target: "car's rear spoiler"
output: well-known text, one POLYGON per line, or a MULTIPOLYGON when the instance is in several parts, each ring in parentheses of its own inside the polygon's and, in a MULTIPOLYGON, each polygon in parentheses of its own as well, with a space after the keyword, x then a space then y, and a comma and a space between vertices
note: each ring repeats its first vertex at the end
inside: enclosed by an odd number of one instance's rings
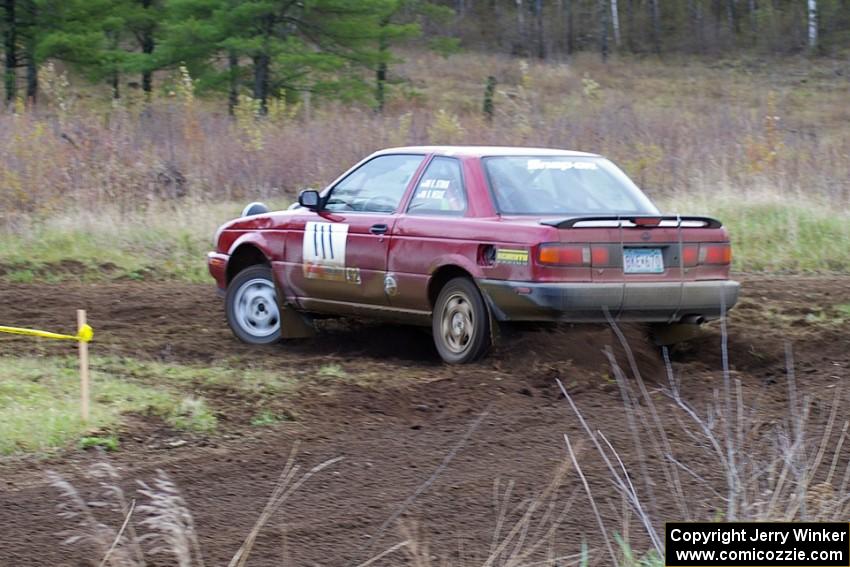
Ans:
POLYGON ((583 228, 576 225, 583 223, 603 223, 616 222, 616 226, 621 226, 624 221, 630 222, 635 226, 645 228, 660 227, 662 223, 672 221, 676 223, 672 227, 681 227, 684 223, 691 224, 703 224, 698 228, 720 228, 723 224, 718 220, 713 218, 701 216, 657 215, 600 215, 598 216, 579 216, 562 219, 540 220, 540 224, 561 228, 583 228))

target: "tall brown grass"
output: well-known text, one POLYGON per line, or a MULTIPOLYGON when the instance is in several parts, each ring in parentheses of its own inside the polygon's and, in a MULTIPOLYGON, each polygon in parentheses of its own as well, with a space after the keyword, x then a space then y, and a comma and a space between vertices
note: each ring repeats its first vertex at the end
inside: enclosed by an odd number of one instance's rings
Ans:
MULTIPOLYGON (((841 521, 850 511, 847 490, 850 479, 850 462, 843 451, 850 421, 839 416, 844 403, 842 390, 836 389, 830 401, 799 394, 791 344, 786 344, 787 409, 783 416, 773 416, 759 407, 759 400, 744 398, 742 380, 733 374, 730 366, 726 320, 722 317, 720 338, 721 380, 711 400, 703 407, 696 407, 682 390, 682 376, 677 376, 665 346, 663 355, 668 384, 646 383, 628 341, 615 322, 608 319, 627 361, 623 367, 608 346, 605 350, 625 405, 626 426, 632 438, 632 460, 638 463, 629 467, 619 455, 628 447, 611 442, 607 436, 616 433, 594 429, 560 379, 558 385, 571 410, 581 425, 581 434, 575 437, 590 443, 608 471, 608 479, 648 541, 651 557, 660 558, 663 554, 663 521, 841 521), (682 459, 683 447, 670 442, 675 433, 702 453, 682 459), (676 518, 662 517, 661 509, 677 509, 676 518), (652 475, 641 465, 649 461, 658 465, 652 475), (659 393, 666 402, 662 407, 656 400, 659 393), (665 486, 663 494, 652 487, 665 486)), ((583 475, 569 436, 565 435, 566 448, 579 474, 605 542, 612 565, 623 564, 611 544, 612 537, 590 487, 583 475)))
MULTIPOLYGON (((85 544, 95 551, 99 566, 124 567, 143 567, 151 557, 166 556, 182 567, 203 567, 204 561, 201 547, 190 509, 179 488, 166 472, 159 470, 150 484, 137 479, 138 489, 132 499, 121 486, 123 480, 117 469, 105 461, 89 466, 88 476, 96 480, 100 492, 95 500, 89 499, 62 475, 48 470, 47 480, 60 494, 58 509, 61 517, 68 521, 69 528, 60 534, 65 545, 85 544), (102 510, 121 515, 123 521, 117 529, 102 520, 102 510)), ((301 467, 295 460, 294 448, 266 504, 252 528, 229 562, 229 567, 245 567, 259 533, 295 492, 314 475, 342 460, 340 456, 323 462, 299 475, 301 467)))
POLYGON ((369 152, 387 146, 430 143, 526 145, 571 148, 606 154, 623 166, 652 196, 727 190, 743 193, 757 188, 840 203, 850 202, 850 113, 839 75, 846 63, 826 61, 813 66, 798 62, 736 63, 624 60, 604 66, 591 58, 579 58, 567 64, 542 64, 495 56, 463 55, 444 60, 434 56, 412 55, 394 70, 401 84, 395 88, 385 114, 379 116, 366 107, 325 101, 272 106, 268 119, 254 117, 255 102, 244 98, 235 119, 225 114, 223 101, 196 97, 190 78, 178 75, 173 89, 150 104, 128 101, 111 104, 102 101, 103 94, 70 87, 51 66, 45 77, 49 97, 35 110, 19 106, 0 115, 0 224, 9 225, 17 213, 51 213, 77 207, 91 211, 105 204, 133 211, 153 201, 182 199, 231 200, 288 195, 301 186, 321 186, 369 152), (484 83, 490 73, 498 78, 495 120, 490 124, 481 114, 484 83))

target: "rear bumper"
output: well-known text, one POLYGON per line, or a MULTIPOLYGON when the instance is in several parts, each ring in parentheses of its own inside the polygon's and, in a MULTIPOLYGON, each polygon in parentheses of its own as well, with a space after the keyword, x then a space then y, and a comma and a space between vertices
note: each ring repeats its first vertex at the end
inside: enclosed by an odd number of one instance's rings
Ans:
POLYGON ((613 318, 650 322, 673 322, 700 317, 706 320, 719 318, 722 312, 734 306, 737 301, 740 283, 728 280, 673 282, 585 283, 534 283, 497 280, 478 280, 479 284, 496 318, 502 321, 561 321, 590 322, 606 320, 606 308, 613 318))

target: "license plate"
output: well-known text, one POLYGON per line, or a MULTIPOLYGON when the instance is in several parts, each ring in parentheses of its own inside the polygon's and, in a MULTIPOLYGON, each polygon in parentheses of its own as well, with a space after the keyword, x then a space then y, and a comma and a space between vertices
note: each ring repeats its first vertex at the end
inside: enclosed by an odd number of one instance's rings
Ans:
POLYGON ((624 251, 624 273, 663 273, 664 269, 662 253, 661 249, 657 248, 626 248, 624 251))

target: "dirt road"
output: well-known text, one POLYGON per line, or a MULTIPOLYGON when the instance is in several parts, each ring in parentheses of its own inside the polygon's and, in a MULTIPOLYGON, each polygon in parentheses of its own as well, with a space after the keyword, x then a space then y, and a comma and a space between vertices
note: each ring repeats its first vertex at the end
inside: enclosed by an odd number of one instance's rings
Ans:
MULTIPOLYGON (((560 379, 591 426, 603 432, 633 475, 643 501, 658 527, 666 520, 714 517, 719 502, 711 487, 722 482, 721 473, 670 400, 667 367, 638 326, 623 329, 648 391, 644 398, 617 338, 606 327, 582 326, 513 336, 487 360, 465 368, 441 365, 428 336, 417 330, 375 325, 330 323, 317 339, 258 349, 238 344, 226 328, 221 304, 210 287, 180 283, 6 285, 0 292, 0 320, 64 330, 78 307, 85 307, 98 334, 93 353, 192 364, 250 366, 260 361, 271 371, 297 368, 305 386, 289 404, 297 409, 297 421, 262 430, 247 426, 252 400, 222 396, 215 406, 222 414, 223 434, 172 448, 145 442, 164 428, 153 418, 134 416, 121 436, 121 450, 109 457, 131 491, 135 479, 149 480, 162 468, 178 483, 194 515, 207 565, 225 565, 255 521, 294 445, 305 468, 340 455, 344 460, 310 480, 263 531, 247 565, 357 565, 402 540, 415 542, 375 564, 398 565, 410 550, 437 563, 478 565, 504 540, 529 503, 563 472, 532 517, 522 549, 538 544, 527 560, 577 553, 585 540, 603 564, 605 553, 597 524, 565 447, 564 434, 568 434, 609 531, 627 534, 637 549, 648 549, 648 540, 633 516, 624 520, 623 500, 555 381, 560 379), (669 465, 659 456, 653 423, 633 422, 637 414, 625 410, 624 395, 641 407, 655 404, 676 460, 702 472, 702 481, 682 477, 684 501, 668 483, 669 465), (331 388, 315 375, 331 362, 351 376, 370 375, 368 386, 349 379, 331 388), (602 350, 610 344, 629 378, 629 390, 623 393, 602 350), (506 516, 501 523, 497 502, 510 483, 506 516), (471 425, 483 414, 480 424, 469 434, 471 425)), ((768 425, 787 416, 786 343, 792 345, 798 394, 811 397, 815 423, 824 421, 823 410, 850 376, 850 323, 835 306, 850 303, 850 278, 743 276, 744 296, 728 320, 730 376, 741 383, 741 399, 768 425)), ((58 493, 44 482, 44 470, 57 469, 89 495, 97 488, 81 471, 97 456, 78 452, 44 460, 8 459, 0 462, 0 565, 91 565, 99 561, 84 543, 66 547, 57 532, 70 527, 57 514, 58 493)), ((701 339, 674 353, 671 369, 684 400, 703 413, 723 385, 720 327, 712 325, 701 339)), ((55 355, 73 347, 10 338, 0 338, 0 355, 55 355)))

